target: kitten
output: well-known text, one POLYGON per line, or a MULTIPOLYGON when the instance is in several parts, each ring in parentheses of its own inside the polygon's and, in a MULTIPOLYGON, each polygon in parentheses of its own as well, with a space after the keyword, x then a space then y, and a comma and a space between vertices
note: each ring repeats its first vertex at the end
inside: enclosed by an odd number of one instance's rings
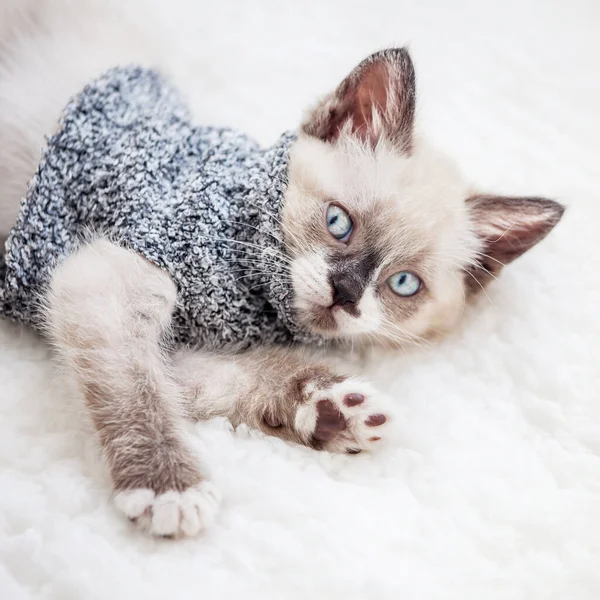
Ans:
MULTIPOLYGON (((413 65, 406 49, 390 49, 372 55, 355 68, 337 88, 308 113, 290 153, 287 187, 280 217, 286 245, 297 318, 315 335, 358 345, 364 343, 395 347, 450 331, 460 318, 465 300, 474 295, 506 265, 540 241, 558 223, 564 208, 555 202, 539 198, 504 198, 471 191, 452 163, 414 136, 415 80, 413 65)), ((117 507, 128 517, 155 535, 195 535, 211 521, 218 507, 219 494, 208 481, 178 430, 180 416, 203 419, 221 414, 236 424, 245 423, 287 440, 330 451, 355 453, 379 446, 391 417, 389 401, 367 382, 334 371, 303 347, 264 347, 234 355, 180 349, 173 354, 163 345, 178 297, 175 283, 168 275, 137 254, 101 238, 83 246, 55 269, 46 298, 46 331, 63 363, 75 378, 96 429, 112 477, 117 507)), ((3 215, 16 210, 5 202, 3 215)))

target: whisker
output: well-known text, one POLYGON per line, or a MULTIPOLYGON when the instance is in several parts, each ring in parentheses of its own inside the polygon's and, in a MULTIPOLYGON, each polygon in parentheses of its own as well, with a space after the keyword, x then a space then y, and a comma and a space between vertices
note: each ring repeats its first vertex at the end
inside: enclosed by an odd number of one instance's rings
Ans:
MULTIPOLYGON (((482 265, 478 263, 476 266, 477 268, 481 269, 490 275, 494 280, 498 281, 498 280, 497 276, 487 269, 482 265)), ((473 277, 474 277, 467 268, 463 267, 457 263, 452 263, 453 265, 457 267, 463 272, 468 273, 473 277)))
POLYGON ((424 347, 429 350, 432 346, 431 342, 416 334, 407 331, 397 324, 385 319, 382 324, 382 328, 376 332, 376 336, 380 336, 389 340, 397 347, 404 347, 409 343, 424 347))
POLYGON ((501 240, 517 223, 515 222, 508 227, 496 240, 491 240, 490 243, 495 243, 501 240))
POLYGON ((267 276, 272 276, 269 278, 273 279, 273 274, 268 272, 262 272, 260 273, 252 273, 238 277, 233 281, 238 281, 246 278, 253 277, 258 277, 262 275, 267 276))
MULTIPOLYGON (((231 220, 227 219, 222 219, 226 223, 244 226, 245 227, 249 227, 259 232, 259 233, 263 233, 263 232, 260 228, 249 223, 245 223, 231 220)), ((268 235, 272 237, 276 242, 283 245, 283 246, 287 246, 285 240, 281 240, 275 236, 275 235, 268 231, 263 231, 268 235)))
POLYGON ((243 201, 252 205, 260 211, 260 213, 264 213, 265 214, 281 225, 281 221, 272 213, 264 206, 262 206, 258 204, 247 198, 246 197, 243 201))
POLYGON ((468 273, 467 274, 473 278, 473 279, 479 286, 487 298, 490 303, 491 306, 495 309, 497 308, 494 304, 489 296, 486 291, 484 287, 479 281, 470 271, 466 270, 462 271, 466 273, 468 273))
POLYGON ((270 249, 275 252, 274 255, 265 251, 266 249, 256 244, 239 240, 222 238, 201 234, 197 237, 201 237, 213 241, 239 244, 252 249, 258 250, 261 252, 258 256, 262 258, 274 258, 275 256, 280 260, 288 264, 292 265, 292 260, 280 251, 275 249, 270 249))
POLYGON ((494 261, 499 264, 503 267, 506 267, 506 264, 493 257, 486 254, 482 252, 477 252, 477 254, 484 257, 494 261))

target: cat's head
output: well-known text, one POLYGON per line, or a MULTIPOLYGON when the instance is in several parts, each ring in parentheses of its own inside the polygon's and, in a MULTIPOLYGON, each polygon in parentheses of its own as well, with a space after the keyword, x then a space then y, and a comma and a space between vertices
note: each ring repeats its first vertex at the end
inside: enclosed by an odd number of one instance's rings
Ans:
POLYGON ((308 115, 290 155, 289 180, 282 216, 285 239, 292 262, 291 272, 297 318, 313 332, 325 337, 361 339, 397 345, 451 329, 462 314, 465 300, 482 288, 500 269, 539 242, 558 223, 564 208, 554 201, 532 197, 511 198, 475 193, 463 179, 451 161, 414 136, 415 80, 413 65, 406 49, 391 49, 374 54, 358 65, 334 92, 325 97, 308 115))

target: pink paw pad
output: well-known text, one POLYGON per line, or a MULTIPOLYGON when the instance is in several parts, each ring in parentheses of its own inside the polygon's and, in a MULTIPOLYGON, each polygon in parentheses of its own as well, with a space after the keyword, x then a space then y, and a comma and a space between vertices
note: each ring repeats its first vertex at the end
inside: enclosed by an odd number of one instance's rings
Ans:
POLYGON ((385 415, 381 414, 376 414, 369 416, 369 417, 365 422, 366 425, 370 427, 374 427, 383 425, 386 421, 387 419, 385 415))
POLYGON ((359 405, 363 403, 365 399, 364 395, 357 393, 348 393, 344 398, 344 404, 349 407, 353 407, 359 405))
POLYGON ((330 441, 341 431, 346 430, 346 419, 332 401, 328 400, 322 400, 317 403, 317 419, 316 428, 314 434, 315 439, 321 441, 330 441))

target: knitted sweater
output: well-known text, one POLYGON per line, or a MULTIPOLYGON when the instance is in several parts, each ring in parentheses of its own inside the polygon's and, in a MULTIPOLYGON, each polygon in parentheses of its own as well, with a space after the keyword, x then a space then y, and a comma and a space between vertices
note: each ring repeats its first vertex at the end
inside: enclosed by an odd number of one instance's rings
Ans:
POLYGON ((208 347, 244 347, 260 343, 314 341, 295 321, 291 306, 292 292, 287 275, 279 216, 286 184, 288 152, 295 135, 286 132, 272 148, 262 149, 246 135, 224 128, 192 126, 186 109, 176 91, 156 72, 135 67, 114 68, 90 84, 68 104, 63 114, 59 132, 50 138, 0 262, 0 314, 41 329, 38 301, 56 264, 75 250, 89 231, 102 233, 126 248, 133 249, 170 275, 178 289, 178 301, 173 320, 173 335, 177 344, 196 344, 208 347))

